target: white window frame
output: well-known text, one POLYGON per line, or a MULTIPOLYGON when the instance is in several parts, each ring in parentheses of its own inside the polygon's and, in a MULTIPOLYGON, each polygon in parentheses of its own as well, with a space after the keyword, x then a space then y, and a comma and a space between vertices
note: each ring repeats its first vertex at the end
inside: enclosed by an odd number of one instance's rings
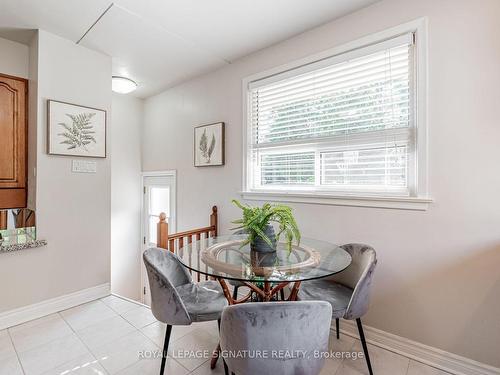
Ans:
POLYGON ((387 208, 413 210, 426 210, 432 201, 428 194, 428 164, 427 109, 428 105, 427 92, 427 45, 427 19, 424 17, 356 40, 348 43, 296 61, 247 77, 242 80, 243 114, 243 155, 242 198, 250 200, 269 200, 276 201, 353 206, 387 208), (251 139, 250 106, 249 86, 252 82, 263 79, 325 59, 349 52, 396 37, 406 33, 415 33, 416 40, 415 49, 415 83, 416 87, 415 104, 415 127, 416 149, 415 171, 414 196, 395 196, 373 195, 353 192, 343 193, 321 192, 322 191, 308 192, 294 191, 294 189, 285 190, 252 190, 247 166, 251 157, 247 140, 251 139))

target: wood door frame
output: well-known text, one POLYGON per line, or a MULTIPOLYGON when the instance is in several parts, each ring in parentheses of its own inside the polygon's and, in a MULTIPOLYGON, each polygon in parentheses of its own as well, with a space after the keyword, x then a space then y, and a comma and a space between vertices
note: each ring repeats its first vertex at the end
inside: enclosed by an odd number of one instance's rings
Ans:
POLYGON ((140 299, 141 303, 144 303, 144 293, 145 283, 144 283, 146 274, 145 273, 145 268, 142 262, 142 254, 144 250, 144 239, 146 235, 144 218, 144 214, 145 206, 144 208, 145 195, 144 191, 145 187, 144 180, 147 177, 173 177, 174 183, 175 193, 175 197, 172 207, 175 213, 173 228, 176 229, 177 219, 177 170, 171 169, 172 170, 150 171, 145 171, 141 173, 141 228, 140 249, 141 247, 140 256, 141 254, 140 261, 141 272, 140 299))

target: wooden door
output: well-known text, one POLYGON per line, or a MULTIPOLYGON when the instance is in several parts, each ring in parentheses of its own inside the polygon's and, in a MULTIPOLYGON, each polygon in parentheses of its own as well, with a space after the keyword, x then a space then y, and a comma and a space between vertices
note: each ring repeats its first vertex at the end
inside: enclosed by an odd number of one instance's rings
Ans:
POLYGON ((27 128, 27 80, 20 78, 8 76, 0 74, 0 209, 5 208, 17 208, 26 206, 26 196, 27 128))

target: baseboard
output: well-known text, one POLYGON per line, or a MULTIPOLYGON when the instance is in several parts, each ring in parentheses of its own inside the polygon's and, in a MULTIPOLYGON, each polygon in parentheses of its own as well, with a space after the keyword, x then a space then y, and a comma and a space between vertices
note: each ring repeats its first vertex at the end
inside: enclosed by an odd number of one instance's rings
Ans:
POLYGON ((0 330, 51 314, 110 295, 110 283, 106 283, 100 285, 72 293, 47 300, 34 304, 8 311, 0 313, 0 330))
MULTIPOLYGON (((367 341, 371 344, 402 355, 431 366, 457 375, 500 375, 500 368, 495 367, 429 346, 419 343, 415 341, 380 330, 363 324, 364 331, 367 341)), ((354 321, 341 320, 341 333, 357 338, 359 338, 357 327, 354 321)), ((335 329, 333 324, 332 329, 335 329)))
POLYGON ((119 298, 127 301, 138 305, 144 307, 148 308, 150 309, 151 307, 139 301, 137 301, 133 299, 126 297, 123 296, 112 292, 111 295, 112 295, 119 298))

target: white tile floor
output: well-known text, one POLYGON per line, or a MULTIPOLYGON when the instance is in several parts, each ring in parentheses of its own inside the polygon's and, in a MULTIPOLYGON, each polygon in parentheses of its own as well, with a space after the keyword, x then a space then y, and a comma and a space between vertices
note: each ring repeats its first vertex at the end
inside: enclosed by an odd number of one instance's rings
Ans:
MULTIPOLYGON (((105 298, 35 320, 0 332, 0 375, 113 375, 155 375, 159 373, 160 359, 141 358, 139 352, 148 351, 158 354, 163 342, 165 326, 155 320, 149 309, 114 296, 110 296, 105 298)), ((213 351, 218 341, 216 321, 183 327, 174 327, 172 331, 170 354, 183 350, 213 351)), ((445 375, 445 373, 407 358, 371 345, 369 349, 376 375, 445 375)), ((167 375, 223 375, 223 369, 220 362, 215 370, 210 370, 210 358, 187 359, 186 358, 168 358, 166 371, 167 375)), ((368 374, 364 358, 355 359, 328 359, 321 374, 338 375, 368 374)), ((341 340, 331 337, 331 350, 350 352, 361 351, 360 341, 342 334, 341 340)))

